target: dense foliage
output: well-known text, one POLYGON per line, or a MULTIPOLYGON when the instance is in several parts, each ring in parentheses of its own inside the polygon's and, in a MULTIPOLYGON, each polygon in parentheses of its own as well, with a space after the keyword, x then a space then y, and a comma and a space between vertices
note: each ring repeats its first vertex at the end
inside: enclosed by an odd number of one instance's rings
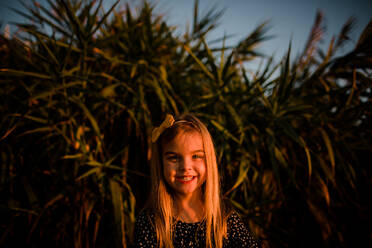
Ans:
POLYGON ((372 23, 368 25, 353 50, 337 58, 337 51, 348 39, 348 34, 354 22, 350 19, 324 52, 317 48, 323 33, 322 13, 318 13, 303 52, 292 62, 290 49, 279 64, 257 52, 256 47, 266 39, 267 23, 260 25, 235 46, 225 47, 225 39, 208 43, 205 39, 223 13, 212 10, 202 17, 198 16, 198 1, 195 2, 194 21, 191 30, 180 35, 158 15, 153 13, 153 6, 145 1, 135 13, 128 4, 119 10, 116 3, 106 14, 102 9, 102 1, 48 0, 49 6, 41 6, 35 1, 26 13, 14 10, 28 19, 28 23, 18 24, 19 31, 16 35, 0 34, 0 116, 0 142, 1 164, 0 190, 1 224, 0 247, 37 247, 48 245, 52 247, 125 247, 130 245, 135 217, 145 202, 149 178, 150 134, 153 127, 161 122, 166 113, 193 112, 206 124, 214 136, 222 178, 224 198, 241 213, 251 230, 261 241, 264 247, 347 247, 370 241, 371 233, 368 199, 371 188, 370 169, 367 162, 371 151, 371 115, 372 23), (250 63, 256 60, 264 61, 260 70, 250 71, 250 63))

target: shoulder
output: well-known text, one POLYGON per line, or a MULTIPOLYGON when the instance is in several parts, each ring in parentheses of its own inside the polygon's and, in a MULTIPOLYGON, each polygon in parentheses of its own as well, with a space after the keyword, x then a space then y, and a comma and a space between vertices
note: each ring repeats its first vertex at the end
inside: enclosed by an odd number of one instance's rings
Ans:
POLYGON ((237 231, 244 230, 246 229, 246 227, 243 221, 237 212, 233 211, 231 211, 228 215, 227 221, 228 233, 231 235, 235 235, 237 231))
POLYGON ((154 221, 155 218, 153 213, 151 211, 147 210, 142 210, 138 215, 136 218, 135 223, 135 232, 143 231, 150 232, 155 232, 154 221))
POLYGON ((231 211, 228 215, 227 221, 229 225, 233 226, 237 224, 239 225, 240 224, 244 224, 241 217, 240 216, 236 211, 231 211))
POLYGON ((228 241, 231 247, 244 247, 255 248, 259 247, 259 246, 256 240, 247 227, 240 216, 239 216, 237 212, 233 211, 232 210, 228 216, 227 223, 228 230, 227 231, 227 235, 228 241))
POLYGON ((153 221, 154 217, 154 214, 148 210, 143 210, 137 215, 136 220, 136 224, 144 223, 148 223, 153 221))
POLYGON ((156 232, 153 224, 154 216, 151 212, 145 210, 140 212, 136 218, 134 230, 134 241, 135 247, 156 247, 157 242, 156 239, 156 232))

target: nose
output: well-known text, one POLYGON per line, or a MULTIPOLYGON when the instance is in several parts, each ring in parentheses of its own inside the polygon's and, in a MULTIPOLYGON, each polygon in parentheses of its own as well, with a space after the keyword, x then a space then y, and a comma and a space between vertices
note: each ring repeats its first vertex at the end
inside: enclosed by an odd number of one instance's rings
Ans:
POLYGON ((186 171, 191 170, 192 166, 192 160, 187 158, 181 158, 179 162, 178 170, 179 169, 181 171, 186 171))

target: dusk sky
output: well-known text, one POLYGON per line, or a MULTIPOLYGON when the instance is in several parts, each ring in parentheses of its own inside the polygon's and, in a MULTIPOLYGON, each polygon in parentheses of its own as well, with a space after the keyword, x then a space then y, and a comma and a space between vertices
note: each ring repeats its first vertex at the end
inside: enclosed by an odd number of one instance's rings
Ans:
MULTIPOLYGON (((217 10, 225 9, 225 13, 220 20, 218 28, 209 36, 209 40, 222 37, 225 34, 234 36, 226 41, 227 45, 235 45, 240 40, 250 33, 256 26, 266 20, 270 20, 270 28, 267 34, 274 37, 266 42, 260 47, 260 51, 269 55, 275 53, 277 58, 281 58, 286 51, 291 40, 293 55, 296 55, 305 46, 307 38, 313 24, 317 10, 321 10, 324 14, 327 29, 324 38, 324 46, 328 46, 329 40, 341 30, 342 26, 347 20, 351 16, 355 17, 357 21, 351 35, 351 40, 343 50, 345 52, 349 51, 356 43, 363 29, 372 18, 372 1, 364 0, 310 0, 308 1, 300 0, 200 0, 199 12, 204 13, 215 5, 217 10)), ((149 2, 156 3, 155 13, 162 14, 169 24, 178 26, 176 33, 181 33, 185 31, 186 23, 192 24, 193 8, 194 0, 153 0, 149 2)), ((6 8, 11 7, 18 9, 22 8, 17 0, 0 0, 0 20, 3 24, 0 31, 3 32, 5 24, 11 21, 20 21, 23 20, 6 8)), ((131 7, 140 6, 141 1, 137 0, 133 1, 123 1, 118 4, 122 7, 124 3, 129 2, 131 7)), ((115 0, 104 0, 105 8, 108 8, 115 0)), ((44 0, 38 0, 38 2, 47 6, 44 0)), ((12 31, 17 28, 9 26, 12 31)))

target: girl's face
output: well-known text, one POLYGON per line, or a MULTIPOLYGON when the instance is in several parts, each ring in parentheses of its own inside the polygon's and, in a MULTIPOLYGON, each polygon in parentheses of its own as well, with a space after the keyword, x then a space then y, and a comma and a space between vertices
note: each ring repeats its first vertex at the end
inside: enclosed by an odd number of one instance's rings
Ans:
POLYGON ((175 192, 181 196, 191 196, 200 193, 200 187, 205 182, 206 172, 205 156, 202 138, 200 134, 196 131, 194 132, 180 133, 170 142, 163 144, 163 152, 162 156, 163 168, 163 173, 166 181, 175 192))

